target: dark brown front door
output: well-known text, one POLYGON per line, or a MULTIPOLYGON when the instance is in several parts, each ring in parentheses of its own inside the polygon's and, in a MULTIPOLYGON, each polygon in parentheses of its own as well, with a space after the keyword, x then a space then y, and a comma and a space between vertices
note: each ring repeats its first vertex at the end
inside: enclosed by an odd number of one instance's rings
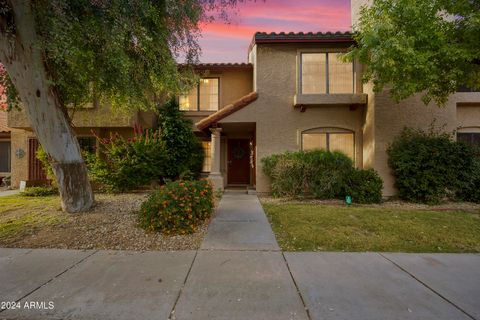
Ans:
POLYGON ((228 139, 228 184, 250 184, 250 156, 249 139, 228 139))

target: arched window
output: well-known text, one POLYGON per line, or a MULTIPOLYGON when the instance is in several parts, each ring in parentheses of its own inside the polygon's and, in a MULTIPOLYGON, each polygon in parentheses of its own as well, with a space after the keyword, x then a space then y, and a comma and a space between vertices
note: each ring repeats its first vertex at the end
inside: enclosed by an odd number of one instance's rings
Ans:
POLYGON ((353 161, 355 157, 355 136, 353 131, 347 129, 337 128, 314 128, 302 132, 302 150, 306 150, 321 149, 331 151, 338 151, 343 153, 350 157, 353 161))

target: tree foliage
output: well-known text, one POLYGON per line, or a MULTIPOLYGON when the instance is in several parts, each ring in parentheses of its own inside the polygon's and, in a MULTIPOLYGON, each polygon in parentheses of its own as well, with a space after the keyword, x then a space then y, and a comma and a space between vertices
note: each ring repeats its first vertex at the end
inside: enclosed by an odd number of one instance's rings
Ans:
POLYGON ((404 99, 416 93, 423 92, 423 100, 426 104, 433 100, 440 105, 444 105, 450 94, 455 92, 461 85, 480 90, 480 1, 474 0, 374 0, 372 6, 362 8, 358 25, 354 26, 356 45, 347 56, 351 59, 356 58, 364 65, 364 81, 373 81, 375 92, 379 92, 388 87, 393 98, 397 101, 404 99))
MULTIPOLYGON (((183 60, 187 65, 198 62, 198 58, 201 51, 197 41, 200 35, 200 23, 212 20, 216 17, 226 18, 228 9, 236 5, 239 0, 195 0, 173 1, 125 0, 40 0, 31 2, 34 16, 39 48, 43 51, 45 65, 52 85, 64 106, 82 106, 86 103, 97 100, 110 103, 117 107, 129 109, 152 108, 167 94, 175 94, 192 84, 195 79, 190 68, 177 69, 177 61, 183 60)), ((0 0, 0 21, 0 30, 11 37, 15 37, 15 24, 12 18, 10 0, 0 0)), ((10 108, 19 103, 15 90, 3 68, 0 71, 0 86, 6 87, 6 104, 10 108)))

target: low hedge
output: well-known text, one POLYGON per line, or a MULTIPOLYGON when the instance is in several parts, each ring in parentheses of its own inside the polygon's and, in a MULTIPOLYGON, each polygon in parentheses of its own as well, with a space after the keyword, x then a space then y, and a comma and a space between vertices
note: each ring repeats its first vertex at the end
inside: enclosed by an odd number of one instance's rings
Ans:
POLYGON ((274 197, 312 197, 322 199, 344 198, 347 194, 352 196, 354 202, 360 203, 381 202, 381 191, 383 187, 383 182, 375 171, 354 169, 352 160, 341 152, 331 152, 323 150, 289 152, 273 155, 262 159, 263 171, 271 179, 271 190, 274 197))
POLYGON ((382 200, 382 196, 383 182, 379 175, 373 169, 363 170, 354 168, 356 169, 351 170, 346 179, 346 194, 350 195, 355 203, 380 203, 382 200))
POLYGON ((211 214, 214 207, 213 191, 210 182, 204 179, 198 180, 186 181, 180 180, 172 182, 168 182, 164 185, 150 194, 148 198, 142 205, 139 214, 139 223, 141 227, 147 230, 160 232, 167 235, 174 234, 190 234, 195 232, 198 226, 202 224, 211 214))
POLYGON ((39 186, 37 187, 30 187, 26 188, 23 192, 20 193, 20 195, 28 197, 42 197, 55 195, 59 195, 59 192, 57 187, 53 186, 39 186))

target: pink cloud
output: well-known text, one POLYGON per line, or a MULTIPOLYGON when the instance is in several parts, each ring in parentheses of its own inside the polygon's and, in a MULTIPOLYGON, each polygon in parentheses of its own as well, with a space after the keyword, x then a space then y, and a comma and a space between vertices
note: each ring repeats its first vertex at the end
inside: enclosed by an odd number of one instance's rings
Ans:
POLYGON ((294 1, 288 0, 258 0, 242 3, 232 12, 231 17, 232 22, 228 24, 217 21, 201 26, 203 38, 199 41, 203 51, 201 62, 246 62, 247 48, 255 32, 293 32, 346 31, 350 30, 350 2, 346 0, 298 0, 294 1))

